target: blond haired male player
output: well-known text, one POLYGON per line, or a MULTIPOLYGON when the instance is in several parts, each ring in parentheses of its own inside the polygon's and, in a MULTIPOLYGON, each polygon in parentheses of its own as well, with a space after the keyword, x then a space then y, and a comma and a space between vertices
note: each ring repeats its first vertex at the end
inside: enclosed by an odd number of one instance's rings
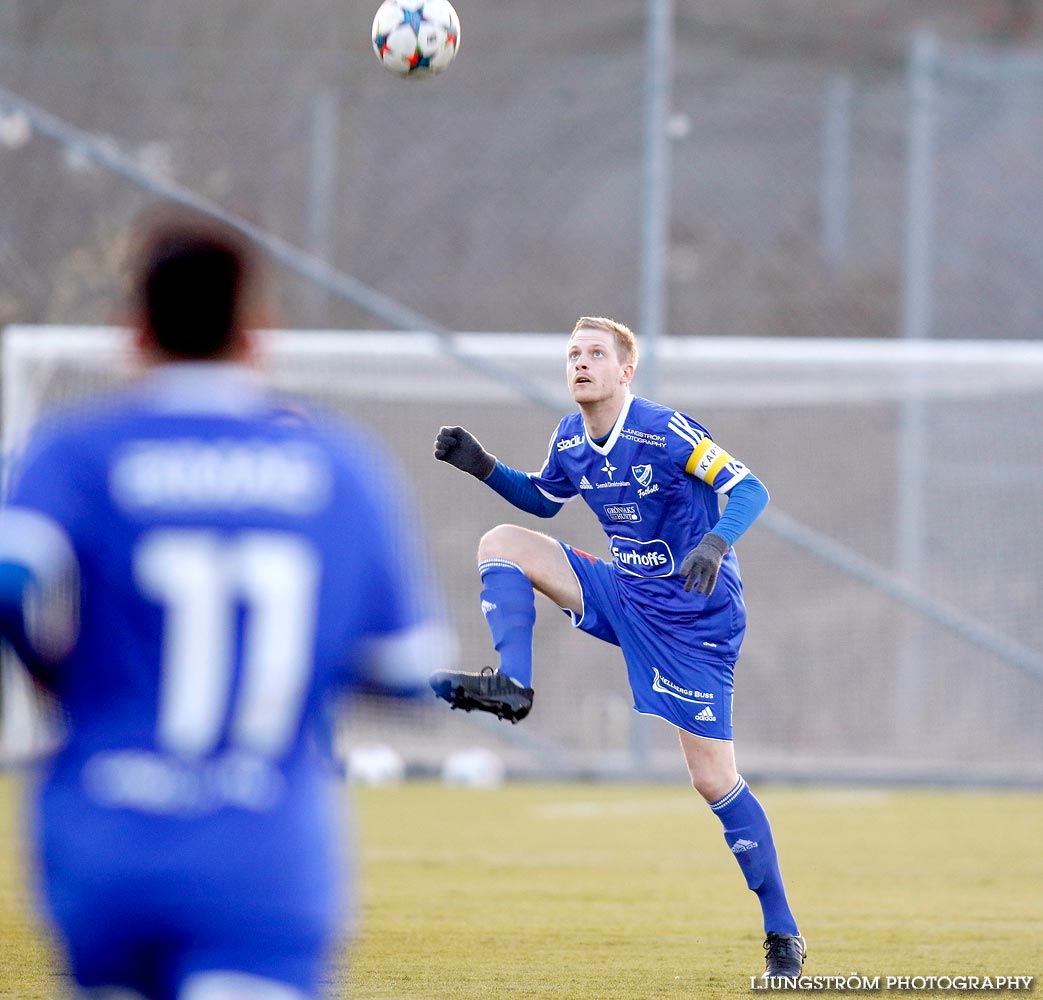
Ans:
POLYGON ((768 817, 737 770, 732 740, 733 671, 746 626, 739 568, 731 547, 768 504, 768 492, 750 471, 714 442, 705 428, 687 415, 630 393, 638 358, 634 335, 626 326, 602 317, 582 317, 573 329, 566 351, 566 380, 579 411, 564 417, 551 438, 546 462, 538 474, 526 474, 497 461, 465 428, 442 427, 435 443, 435 457, 477 477, 521 510, 550 518, 572 497, 582 496, 597 516, 608 538, 611 561, 601 560, 554 538, 519 526, 502 524, 483 535, 478 550, 482 605, 501 664, 477 674, 441 671, 430 678, 435 692, 455 707, 486 711, 517 723, 532 707, 532 632, 535 619, 534 588, 571 616, 574 626, 622 648, 637 711, 662 718, 676 727, 693 785, 723 824, 726 841, 763 908, 767 977, 799 976, 807 950, 787 901, 768 817), (722 515, 718 496, 730 498, 722 515))

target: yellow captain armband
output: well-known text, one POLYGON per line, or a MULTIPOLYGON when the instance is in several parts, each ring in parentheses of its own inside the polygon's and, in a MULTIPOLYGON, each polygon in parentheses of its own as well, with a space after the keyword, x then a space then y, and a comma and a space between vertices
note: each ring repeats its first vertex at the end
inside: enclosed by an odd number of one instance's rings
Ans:
POLYGON ((730 462, 734 461, 731 455, 715 443, 707 436, 703 438, 693 451, 686 464, 685 471, 712 486, 715 478, 722 468, 730 462))

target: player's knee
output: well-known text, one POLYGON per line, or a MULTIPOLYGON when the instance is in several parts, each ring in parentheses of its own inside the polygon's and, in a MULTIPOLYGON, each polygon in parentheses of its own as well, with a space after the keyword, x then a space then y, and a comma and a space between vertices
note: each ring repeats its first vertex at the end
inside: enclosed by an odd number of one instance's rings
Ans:
POLYGON ((711 804, 720 801, 735 785, 737 778, 733 770, 725 767, 716 767, 709 765, 697 768, 690 766, 689 770, 692 787, 706 802, 711 804))
POLYGON ((478 550, 478 558, 480 562, 489 559, 504 559, 516 561, 524 554, 524 529, 518 526, 509 524, 500 524, 486 532, 480 540, 478 550))

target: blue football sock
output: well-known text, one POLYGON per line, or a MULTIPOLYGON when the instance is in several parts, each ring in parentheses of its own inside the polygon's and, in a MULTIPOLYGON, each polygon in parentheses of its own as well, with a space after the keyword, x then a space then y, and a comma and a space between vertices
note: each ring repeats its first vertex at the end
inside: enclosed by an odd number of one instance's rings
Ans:
POLYGON ((484 584, 481 596, 481 607, 492 635, 495 648, 500 655, 500 671, 526 687, 532 686, 532 637, 536 617, 534 591, 531 583, 517 564, 503 559, 489 559, 481 562, 478 567, 484 584))
POLYGON ((765 933, 798 934, 797 925, 788 904, 770 825, 766 813, 741 776, 731 792, 710 806, 724 825, 725 838, 745 877, 749 888, 757 894, 763 911, 765 933))

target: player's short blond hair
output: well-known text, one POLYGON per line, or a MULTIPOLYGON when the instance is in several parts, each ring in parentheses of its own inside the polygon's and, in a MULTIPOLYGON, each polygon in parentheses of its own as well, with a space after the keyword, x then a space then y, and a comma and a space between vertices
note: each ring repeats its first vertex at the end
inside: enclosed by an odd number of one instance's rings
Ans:
POLYGON ((599 331, 613 335, 618 357, 625 364, 638 364, 638 351, 635 334, 626 326, 610 318, 584 316, 577 321, 570 336, 583 329, 599 331))

